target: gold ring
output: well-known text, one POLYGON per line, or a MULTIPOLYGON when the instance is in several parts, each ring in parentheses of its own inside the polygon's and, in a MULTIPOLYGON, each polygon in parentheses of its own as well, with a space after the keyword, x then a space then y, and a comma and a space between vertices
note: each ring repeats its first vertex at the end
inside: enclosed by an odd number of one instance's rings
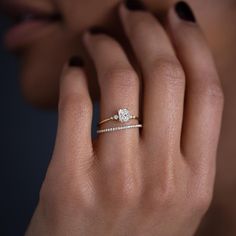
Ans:
POLYGON ((97 129, 97 134, 99 134, 111 132, 120 131, 130 129, 138 128, 142 128, 144 126, 141 124, 138 124, 134 125, 122 126, 109 128, 98 130, 97 129))
POLYGON ((125 123, 132 119, 140 120, 139 119, 137 116, 131 115, 130 111, 128 109, 124 108, 125 109, 119 109, 117 113, 117 114, 114 115, 109 118, 103 120, 98 123, 98 125, 101 125, 108 122, 113 120, 118 121, 122 123, 125 123))

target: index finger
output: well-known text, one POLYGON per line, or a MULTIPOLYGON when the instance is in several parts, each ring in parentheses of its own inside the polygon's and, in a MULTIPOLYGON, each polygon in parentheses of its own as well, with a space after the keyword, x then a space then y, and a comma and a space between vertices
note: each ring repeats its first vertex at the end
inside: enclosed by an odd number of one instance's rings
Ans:
POLYGON ((67 163, 74 163, 79 169, 79 165, 84 165, 90 162, 93 155, 92 140, 91 132, 92 118, 92 102, 89 94, 86 77, 85 73, 81 65, 78 64, 79 58, 74 58, 70 62, 70 66, 66 65, 63 71, 62 77, 60 83, 60 95, 58 109, 59 114, 58 127, 55 147, 54 151, 53 158, 63 162, 66 167, 67 163))

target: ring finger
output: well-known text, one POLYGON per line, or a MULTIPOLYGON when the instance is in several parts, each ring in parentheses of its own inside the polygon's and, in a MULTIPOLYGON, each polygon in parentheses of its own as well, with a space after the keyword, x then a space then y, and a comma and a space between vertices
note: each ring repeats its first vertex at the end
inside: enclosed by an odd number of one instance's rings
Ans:
MULTIPOLYGON (((139 80, 138 76, 132 67, 125 53, 119 43, 109 36, 105 34, 87 32, 84 36, 84 43, 95 65, 97 71, 101 94, 101 110, 100 115, 101 121, 116 114, 119 109, 124 108, 128 109, 132 115, 139 116, 139 80)), ((109 133, 102 134, 98 141, 106 144, 108 141, 109 145, 106 150, 112 149, 118 145, 125 147, 124 149, 127 153, 127 148, 132 148, 139 140, 139 130, 134 128, 135 129, 125 130, 109 133)), ((100 129, 137 124, 139 122, 132 120, 122 124, 114 120, 106 123, 100 126, 100 129)))

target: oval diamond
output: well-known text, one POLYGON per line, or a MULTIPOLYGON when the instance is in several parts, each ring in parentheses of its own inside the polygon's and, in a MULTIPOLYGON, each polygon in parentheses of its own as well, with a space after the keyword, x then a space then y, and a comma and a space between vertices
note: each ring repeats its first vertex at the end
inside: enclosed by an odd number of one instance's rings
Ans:
POLYGON ((119 119, 119 121, 123 123, 124 122, 128 122, 129 121, 131 117, 130 113, 128 109, 119 109, 118 113, 119 119))

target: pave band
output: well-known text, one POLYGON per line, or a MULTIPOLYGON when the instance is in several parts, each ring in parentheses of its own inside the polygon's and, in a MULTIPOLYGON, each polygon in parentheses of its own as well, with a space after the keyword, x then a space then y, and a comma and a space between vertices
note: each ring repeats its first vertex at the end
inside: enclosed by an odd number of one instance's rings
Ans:
POLYGON ((126 109, 119 109, 117 113, 117 114, 114 115, 110 117, 99 122, 98 125, 101 125, 108 122, 113 120, 118 121, 122 123, 128 122, 129 120, 134 119, 138 120, 139 118, 137 116, 131 115, 131 114, 128 109, 124 108, 126 109))
POLYGON ((97 131, 98 134, 104 133, 111 132, 119 131, 127 129, 140 128, 144 127, 141 125, 143 124, 135 124, 137 125, 132 125, 124 126, 109 128, 98 130, 97 131))

